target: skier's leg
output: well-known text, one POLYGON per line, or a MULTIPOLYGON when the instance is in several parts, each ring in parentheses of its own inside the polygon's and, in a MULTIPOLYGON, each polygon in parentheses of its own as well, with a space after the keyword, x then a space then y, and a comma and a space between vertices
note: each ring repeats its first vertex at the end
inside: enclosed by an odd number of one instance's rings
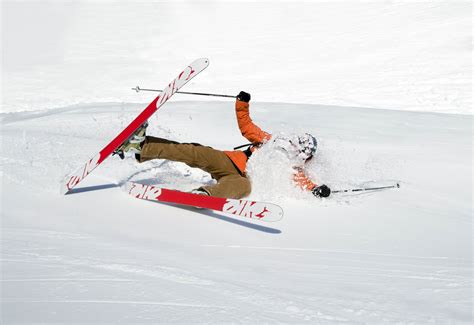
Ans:
POLYGON ((139 161, 142 162, 153 159, 164 159, 182 162, 191 167, 199 168, 211 174, 212 177, 218 180, 222 177, 232 174, 236 174, 240 176, 239 172, 232 162, 223 151, 221 151, 194 143, 180 143, 160 138, 147 136, 145 142, 143 143, 139 161))
POLYGON ((238 199, 245 197, 249 195, 251 191, 251 184, 248 178, 245 177, 238 174, 232 174, 219 178, 217 184, 208 186, 204 186, 200 188, 208 192, 212 196, 229 198, 238 199))

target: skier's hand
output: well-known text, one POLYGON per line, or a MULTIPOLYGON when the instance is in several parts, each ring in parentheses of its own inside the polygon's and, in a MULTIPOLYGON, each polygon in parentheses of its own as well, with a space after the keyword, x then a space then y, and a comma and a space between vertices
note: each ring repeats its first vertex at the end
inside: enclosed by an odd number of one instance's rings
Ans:
POLYGON ((318 197, 327 197, 330 195, 331 191, 329 187, 325 185, 320 185, 322 186, 317 186, 312 190, 312 194, 318 197))
POLYGON ((251 95, 250 94, 243 91, 239 91, 241 92, 236 96, 237 100, 242 101, 248 103, 250 101, 251 97, 251 95))

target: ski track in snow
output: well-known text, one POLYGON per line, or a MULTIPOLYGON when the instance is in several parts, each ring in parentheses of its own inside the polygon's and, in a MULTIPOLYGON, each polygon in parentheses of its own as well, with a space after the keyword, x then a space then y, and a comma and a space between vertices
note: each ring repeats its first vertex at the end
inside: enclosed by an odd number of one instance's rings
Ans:
MULTIPOLYGON (((318 156, 309 168, 310 174, 334 188, 365 185, 383 185, 401 181, 401 189, 351 195, 345 193, 323 201, 293 188, 283 174, 260 168, 257 162, 285 168, 263 149, 249 166, 254 189, 251 198, 277 202, 285 208, 285 219, 270 226, 210 212, 134 200, 121 192, 119 186, 129 179, 187 190, 212 181, 206 173, 175 162, 154 161, 138 164, 131 159, 110 158, 84 182, 75 194, 64 196, 58 194, 59 180, 103 146, 146 105, 110 103, 68 107, 49 112, 2 114, 2 251, 2 304, 4 321, 23 322, 190 322, 387 323, 470 322, 472 285, 470 180, 471 118, 466 116, 403 112, 309 105, 252 103, 252 116, 260 126, 269 131, 293 132, 310 131, 319 138, 318 156), (456 191, 456 196, 443 195, 456 191), (443 187, 444 192, 431 190, 443 187)), ((232 102, 170 102, 150 120, 149 134, 181 141, 194 141, 224 150, 244 142, 237 129, 232 102), (219 124, 212 123, 206 116, 212 116, 219 124)))
MULTIPOLYGON (((50 282, 58 282, 54 278, 34 279, 41 292, 30 291, 31 284, 25 285, 24 290, 28 290, 30 298, 13 297, 3 300, 7 306, 24 304, 32 306, 43 305, 55 306, 64 304, 81 306, 86 309, 88 305, 129 305, 128 310, 138 309, 143 315, 148 313, 139 306, 172 307, 176 311, 182 308, 208 308, 226 311, 226 317, 234 318, 237 306, 243 306, 249 315, 241 320, 250 322, 256 319, 263 321, 322 321, 346 322, 358 319, 380 319, 386 321, 396 321, 400 315, 390 314, 391 303, 397 296, 401 285, 407 290, 412 286, 431 287, 430 291, 440 296, 451 287, 451 291, 466 285, 465 273, 469 268, 469 261, 463 261, 452 269, 447 260, 428 264, 404 257, 384 261, 355 258, 339 258, 331 251, 317 253, 321 255, 315 260, 305 255, 306 262, 298 258, 290 257, 293 263, 277 270, 294 277, 292 287, 283 289, 280 284, 274 282, 279 276, 269 270, 270 266, 250 264, 240 265, 233 272, 241 275, 245 281, 211 269, 209 265, 192 266, 192 277, 186 276, 185 281, 178 275, 189 273, 179 268, 153 264, 145 261, 138 267, 125 260, 131 248, 119 243, 121 264, 105 264, 102 260, 115 248, 117 243, 105 243, 97 238, 56 233, 51 237, 51 231, 16 229, 7 229, 6 247, 13 245, 18 248, 29 242, 20 238, 31 237, 37 244, 48 240, 50 251, 42 252, 37 249, 26 248, 16 257, 18 261, 24 260, 36 271, 60 272, 72 278, 67 282, 62 279, 53 287, 50 282), (174 291, 183 290, 187 295, 181 295, 181 300, 196 290, 202 303, 147 300, 156 289, 167 287, 171 281, 174 291), (51 238, 73 238, 66 244, 80 250, 85 255, 90 255, 91 243, 95 246, 94 259, 70 256, 70 247, 51 246, 51 238), (350 288, 354 286, 365 291, 347 292, 352 295, 356 294, 358 300, 348 307, 346 302, 340 298, 341 293, 333 292, 334 288, 350 288), (383 299, 374 301, 370 293, 386 283, 388 277, 391 283, 388 290, 383 299), (315 273, 321 282, 318 286, 321 292, 316 293, 305 290, 299 285, 311 283, 315 273), (117 289, 127 292, 128 300, 107 298, 117 289), (73 277, 95 274, 94 284, 88 286, 81 282, 90 282, 89 277, 79 281, 73 277), (261 267, 265 277, 258 279, 249 276, 261 267), (203 303, 208 295, 221 304, 203 303), (91 295, 98 295, 103 299, 84 299, 91 295), (44 299, 45 294, 54 294, 54 299, 44 299), (70 298, 71 293, 85 296, 80 298, 70 298), (61 250, 65 250, 68 256, 61 255, 61 250), (34 298, 40 293, 43 299, 34 298), (293 268, 289 272, 284 267, 293 268), (86 238, 90 243, 84 244, 86 238), (204 279, 213 277, 212 281, 204 279), (265 315, 260 314, 265 309, 265 315), (318 266, 310 264, 316 262, 318 266), (62 300, 56 298, 64 296, 62 300)), ((17 274, 15 279, 2 280, 5 288, 13 282, 22 282, 17 274)), ((268 261, 279 264, 278 255, 269 254, 268 261)), ((4 264, 10 268, 19 267, 7 259, 4 264)), ((17 283, 15 295, 21 294, 22 285, 17 283)), ((73 313, 79 307, 61 307, 73 313)), ((251 252, 257 247, 248 247, 245 255, 251 252)), ((411 314, 411 322, 420 320, 411 314)), ((144 250, 135 251, 141 258, 144 250)), ((168 320, 180 320, 169 315, 168 320)), ((168 294, 158 293, 161 298, 168 294)), ((185 265, 186 261, 177 261, 185 265)), ((26 278, 27 283, 33 279, 26 278)))

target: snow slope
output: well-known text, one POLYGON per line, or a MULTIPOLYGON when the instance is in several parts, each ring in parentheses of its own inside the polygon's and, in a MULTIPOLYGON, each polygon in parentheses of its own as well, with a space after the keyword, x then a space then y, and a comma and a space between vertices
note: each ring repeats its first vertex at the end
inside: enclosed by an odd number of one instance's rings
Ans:
MULTIPOLYGON (((162 1, 6 1, 0 2, 2 46, 0 136, 1 195, 0 320, 2 324, 35 323, 403 323, 472 323, 472 3, 468 1, 299 2, 291 1, 228 2, 162 1), (131 160, 109 159, 89 176, 73 195, 59 196, 59 181, 101 148, 152 100, 153 94, 132 92, 130 87, 163 87, 187 63, 200 57, 210 57, 211 66, 182 90, 236 94, 242 89, 252 93, 252 118, 266 130, 274 133, 313 132, 319 139, 319 153, 308 170, 315 179, 336 189, 357 186, 402 184, 400 189, 368 193, 337 195, 323 201, 292 188, 284 171, 288 168, 264 147, 248 163, 253 186, 252 198, 281 203, 286 213, 282 222, 267 224, 204 211, 136 200, 121 192, 120 185, 129 178, 187 190, 212 180, 204 173, 175 162, 153 161, 140 165, 131 160)), ((224 150, 245 142, 236 126, 232 101, 176 95, 150 121, 149 133, 181 141, 199 142, 224 150)))
MULTIPOLYGON (((86 159, 112 137, 147 104, 117 103, 79 105, 34 113, 2 114, 2 294, 2 323, 56 322, 63 323, 219 323, 223 322, 374 323, 388 322, 417 323, 470 323, 472 319, 472 120, 470 116, 376 110, 362 108, 254 102, 251 107, 254 120, 269 132, 290 132, 305 130, 316 134, 320 144, 318 157, 309 169, 315 178, 334 188, 370 184, 383 185, 401 181, 401 189, 354 195, 336 195, 326 200, 320 200, 295 190, 286 191, 285 182, 277 173, 272 180, 267 179, 269 168, 259 169, 256 163, 273 158, 265 153, 253 156, 251 175, 254 186, 252 198, 271 200, 284 206, 285 216, 281 222, 266 224, 205 211, 135 200, 121 191, 119 185, 128 179, 143 180, 187 190, 210 179, 206 174, 178 163, 154 161, 140 165, 131 160, 109 159, 83 182, 76 193, 65 196, 58 195, 58 181, 66 173, 86 159)), ((236 126, 232 102, 176 102, 170 101, 150 121, 149 133, 181 141, 195 141, 225 149, 243 142, 236 126)))
POLYGON ((275 1, 247 2, 211 1, 54 1, 2 2, 3 111, 36 110, 89 102, 124 102, 136 101, 135 93, 126 90, 137 85, 144 87, 160 86, 159 81, 174 75, 184 62, 189 62, 199 57, 211 58, 211 67, 195 86, 189 85, 188 90, 235 94, 241 89, 248 89, 261 101, 369 107, 390 109, 472 114, 472 1, 348 1, 275 1))

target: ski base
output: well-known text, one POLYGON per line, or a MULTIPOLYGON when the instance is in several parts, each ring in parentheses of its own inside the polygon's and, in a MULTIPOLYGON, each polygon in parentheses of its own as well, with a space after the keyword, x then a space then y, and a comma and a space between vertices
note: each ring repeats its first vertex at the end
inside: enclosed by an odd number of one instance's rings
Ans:
POLYGON ((153 201, 163 202, 214 210, 237 216, 268 222, 280 221, 283 217, 283 209, 279 206, 275 204, 241 199, 232 199, 209 196, 196 194, 149 185, 141 184, 133 182, 127 182, 124 188, 128 194, 136 198, 153 201))

